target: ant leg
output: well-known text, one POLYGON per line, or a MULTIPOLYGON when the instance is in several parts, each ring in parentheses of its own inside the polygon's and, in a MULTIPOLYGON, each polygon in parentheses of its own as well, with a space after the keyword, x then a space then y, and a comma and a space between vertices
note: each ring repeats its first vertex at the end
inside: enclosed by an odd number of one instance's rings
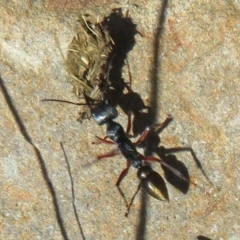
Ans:
POLYGON ((136 143, 133 144, 136 146, 137 146, 141 144, 143 142, 144 142, 147 136, 152 129, 151 126, 150 127, 146 127, 146 128, 143 132, 139 138, 136 143))
POLYGON ((136 196, 138 193, 141 187, 141 182, 142 184, 141 180, 140 182, 137 189, 134 194, 130 202, 127 207, 127 210, 125 214, 125 217, 128 217, 130 209, 136 196))
POLYGON ((84 167, 88 167, 93 164, 97 162, 102 159, 106 158, 110 158, 119 154, 121 153, 117 150, 114 150, 106 154, 97 156, 95 160, 90 163, 87 163, 82 166, 84 167))
POLYGON ((146 140, 147 137, 151 130, 155 130, 155 132, 160 132, 172 121, 172 117, 169 115, 165 120, 165 121, 159 124, 154 124, 152 125, 147 127, 143 132, 135 144, 135 146, 138 146, 139 145, 146 140))
POLYGON ((186 178, 183 174, 176 169, 171 166, 164 161, 164 160, 153 157, 145 157, 145 161, 152 162, 158 162, 166 167, 171 171, 177 176, 181 179, 187 182, 189 182, 195 185, 197 184, 193 182, 192 182, 186 178))
POLYGON ((115 150, 113 150, 113 151, 103 155, 97 156, 97 160, 100 160, 104 158, 108 158, 113 157, 121 153, 115 150))
POLYGON ((207 175, 200 161, 197 157, 195 153, 191 147, 176 147, 172 148, 166 149, 164 147, 164 153, 166 154, 170 153, 186 151, 190 152, 190 155, 191 153, 193 159, 195 162, 195 163, 202 173, 203 175, 210 184, 214 184, 212 182, 207 175))
POLYGON ((131 165, 131 161, 127 160, 127 166, 121 173, 116 183, 116 186, 120 194, 124 200, 125 204, 128 210, 128 206, 129 206, 124 193, 123 192, 120 187, 121 182, 123 179, 127 174, 131 165))
POLYGON ((131 161, 127 160, 127 166, 121 173, 116 183, 116 186, 119 187, 119 186, 121 183, 121 182, 125 176, 126 176, 131 165, 131 161))
POLYGON ((103 138, 101 138, 97 136, 94 137, 96 138, 100 141, 106 144, 114 145, 113 144, 115 145, 116 143, 115 142, 106 140, 107 137, 103 138))
POLYGON ((153 124, 152 127, 153 128, 155 129, 155 132, 161 132, 173 119, 171 115, 167 115, 167 117, 164 122, 163 122, 159 124, 153 124))
MULTIPOLYGON (((97 157, 98 160, 105 158, 107 158, 115 156, 121 153, 117 151, 119 150, 115 151, 117 150, 114 150, 106 154, 98 156, 97 157)), ((105 139, 103 139, 97 136, 95 136, 97 139, 104 143, 112 145, 114 144, 115 146, 115 143, 111 141, 109 141, 105 139)))
MULTIPOLYGON (((107 158, 115 156, 119 154, 120 154, 119 150, 114 150, 106 154, 98 156, 97 157, 98 160, 105 158, 107 158)), ((112 145, 114 144, 114 145, 116 144, 112 141, 109 141, 105 139, 101 138, 97 136, 95 136, 97 139, 104 143, 112 145)))
POLYGON ((132 125, 131 122, 131 113, 129 113, 127 114, 128 118, 128 122, 126 131, 126 135, 129 135, 132 125))

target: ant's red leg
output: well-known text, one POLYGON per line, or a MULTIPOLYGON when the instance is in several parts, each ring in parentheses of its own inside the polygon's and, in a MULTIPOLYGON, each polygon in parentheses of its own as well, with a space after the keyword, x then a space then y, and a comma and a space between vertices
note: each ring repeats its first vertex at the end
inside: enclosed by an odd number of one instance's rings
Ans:
POLYGON ((120 186, 121 182, 125 176, 126 176, 131 165, 131 163, 128 159, 127 161, 127 166, 121 173, 116 183, 117 188, 120 194, 124 200, 126 206, 128 209, 128 203, 126 199, 125 195, 121 189, 120 186))
MULTIPOLYGON (((113 151, 103 155, 97 156, 97 159, 100 160, 100 159, 112 157, 117 155, 121 153, 117 150, 118 151, 114 150, 113 151)), ((112 145, 115 144, 113 141, 109 141, 105 139, 101 138, 97 136, 95 136, 97 139, 104 143, 112 145)))
POLYGON ((188 179, 181 173, 176 169, 165 162, 164 160, 153 157, 145 157, 145 161, 152 162, 158 162, 166 167, 171 171, 177 176, 181 179, 187 182, 190 182, 194 184, 195 186, 196 184, 192 182, 188 179))
POLYGON ((88 167, 94 163, 98 162, 100 160, 105 158, 109 158, 117 155, 121 153, 117 150, 114 150, 106 154, 97 156, 96 160, 92 161, 94 162, 84 164, 83 166, 86 167, 88 167))
POLYGON ((108 158, 113 157, 121 153, 115 150, 113 151, 103 155, 97 156, 97 159, 100 160, 104 158, 108 158))
POLYGON ((137 189, 132 198, 130 202, 127 207, 127 210, 125 214, 125 217, 128 217, 130 209, 136 196, 138 193, 141 187, 141 182, 140 182, 137 189))
POLYGON ((127 160, 127 166, 121 173, 116 183, 117 188, 121 183, 121 182, 125 176, 126 176, 131 165, 131 161, 127 160))
POLYGON ((134 145, 136 146, 140 144, 142 142, 144 142, 147 136, 152 129, 151 127, 146 127, 146 128, 141 135, 137 141, 134 145))
POLYGON ((171 120, 172 122, 172 117, 170 116, 168 116, 163 123, 158 124, 154 124, 146 128, 142 134, 141 135, 137 142, 135 144, 136 147, 138 145, 145 141, 146 138, 151 130, 155 130, 155 132, 160 131, 167 126, 170 122, 171 120))
POLYGON ((127 114, 128 118, 128 122, 126 131, 126 135, 129 135, 132 125, 131 127, 132 124, 131 123, 131 114, 129 113, 127 114))
POLYGON ((94 137, 96 138, 102 142, 108 144, 112 145, 115 144, 113 141, 109 141, 105 139, 108 137, 102 138, 101 138, 97 136, 94 137))
POLYGON ((159 132, 163 130, 173 119, 171 116, 172 115, 168 115, 164 122, 163 122, 159 124, 153 124, 152 127, 155 131, 155 132, 159 132))

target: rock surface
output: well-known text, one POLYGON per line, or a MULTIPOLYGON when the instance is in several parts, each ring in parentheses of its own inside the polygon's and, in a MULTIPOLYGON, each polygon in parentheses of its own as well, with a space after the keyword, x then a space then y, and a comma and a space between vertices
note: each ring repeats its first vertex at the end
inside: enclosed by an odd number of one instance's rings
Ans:
MULTIPOLYGON (((20 1, 0 2, 0 71, 1 75, 0 116, 1 133, 0 138, 1 182, 0 203, 0 239, 133 239, 199 239, 204 236, 214 239, 240 239, 240 187, 239 183, 240 101, 240 3, 236 1, 172 1, 156 1, 138 0, 121 3, 112 1, 66 1, 64 5, 58 1, 20 1), (64 63, 69 44, 76 33, 78 16, 83 12, 89 11, 101 19, 111 14, 112 9, 120 8, 127 17, 127 12, 137 27, 139 34, 135 35, 135 43, 132 50, 128 53, 122 76, 127 83, 131 77, 133 91, 139 94, 147 106, 151 104, 155 111, 150 122, 162 122, 169 113, 174 119, 161 134, 161 145, 166 148, 185 147, 192 147, 206 174, 212 184, 206 179, 195 163, 189 151, 170 153, 186 166, 192 181, 196 182, 198 186, 191 185, 185 195, 166 180, 170 198, 170 203, 158 201, 141 192, 136 198, 128 218, 124 218, 125 208, 124 203, 115 186, 115 182, 126 163, 121 155, 89 165, 98 155, 108 152, 114 147, 102 144, 92 144, 95 135, 105 136, 105 129, 96 125, 93 120, 77 123, 78 107, 70 105, 40 101, 45 98, 64 99, 77 102, 64 63), (62 141, 70 168, 69 168, 60 145, 62 141), (77 209, 74 213, 73 201, 77 209), (73 186, 75 196, 71 195, 73 186)), ((121 185, 127 199, 131 198, 138 184, 136 170, 132 169, 121 185)), ((120 111, 119 122, 126 127, 127 117, 120 111)), ((154 169, 164 176, 162 168, 157 164, 153 164, 154 169)))

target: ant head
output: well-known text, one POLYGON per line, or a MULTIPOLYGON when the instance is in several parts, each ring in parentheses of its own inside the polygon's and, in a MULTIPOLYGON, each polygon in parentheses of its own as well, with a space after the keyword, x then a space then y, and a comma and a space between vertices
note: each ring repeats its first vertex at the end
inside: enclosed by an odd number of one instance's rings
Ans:
POLYGON ((91 114, 92 116, 99 125, 101 125, 105 124, 114 119, 118 116, 118 113, 115 107, 109 103, 103 101, 99 104, 91 109, 91 114))

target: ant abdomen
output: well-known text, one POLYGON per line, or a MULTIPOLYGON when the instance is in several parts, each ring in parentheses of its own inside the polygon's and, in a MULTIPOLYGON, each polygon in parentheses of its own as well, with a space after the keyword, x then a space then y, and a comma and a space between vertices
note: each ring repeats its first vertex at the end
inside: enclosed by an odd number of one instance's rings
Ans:
POLYGON ((165 201, 169 201, 169 198, 167 189, 164 181, 162 177, 149 166, 143 166, 138 170, 137 175, 138 177, 141 181, 141 185, 144 190, 151 196, 159 200, 165 201))

